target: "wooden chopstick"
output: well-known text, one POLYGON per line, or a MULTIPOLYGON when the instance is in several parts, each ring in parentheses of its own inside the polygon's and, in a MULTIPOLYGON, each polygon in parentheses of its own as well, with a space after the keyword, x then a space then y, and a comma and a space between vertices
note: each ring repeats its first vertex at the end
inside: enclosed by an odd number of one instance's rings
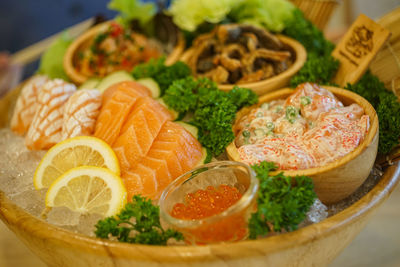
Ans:
MULTIPOLYGON (((23 49, 11 55, 11 60, 12 64, 18 64, 25 65, 30 63, 38 59, 43 52, 50 46, 52 42, 58 38, 62 33, 63 35, 64 29, 63 31, 55 34, 34 44, 23 49)), ((74 38, 78 36, 89 28, 93 25, 95 19, 93 17, 70 27, 66 29, 71 37, 74 38)))

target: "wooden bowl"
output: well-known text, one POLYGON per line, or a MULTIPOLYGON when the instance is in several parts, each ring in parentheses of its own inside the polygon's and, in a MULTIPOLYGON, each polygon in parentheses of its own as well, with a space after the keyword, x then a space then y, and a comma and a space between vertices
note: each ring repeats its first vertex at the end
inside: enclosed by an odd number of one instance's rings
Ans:
MULTIPOLYGON (((262 95, 266 93, 289 85, 290 79, 301 69, 305 62, 307 58, 307 53, 305 49, 302 44, 295 40, 291 38, 281 35, 277 35, 278 39, 283 43, 291 48, 294 54, 295 61, 293 63, 288 69, 277 75, 271 78, 256 82, 248 83, 238 84, 238 86, 251 89, 258 95, 262 95)), ((193 48, 189 48, 186 52, 184 52, 180 60, 187 62, 193 52, 193 48)), ((235 85, 233 84, 219 84, 218 86, 220 90, 227 91, 232 90, 235 85)))
MULTIPOLYGON (((126 244, 93 238, 68 231, 47 223, 29 214, 9 200, 0 190, 0 218, 17 236, 27 247, 49 266, 72 266, 76 267, 105 266, 180 266, 265 266, 324 266, 331 262, 356 236, 364 227, 373 213, 387 198, 400 180, 400 166, 396 164, 387 169, 378 184, 368 193, 357 202, 343 211, 319 223, 311 225, 293 232, 252 241, 243 241, 235 243, 201 246, 170 246, 166 247, 126 244)), ((18 96, 21 85, 0 100, 0 127, 6 126, 12 106, 18 96)), ((342 100, 348 99, 344 96, 342 100)))
MULTIPOLYGON (((370 118, 370 128, 363 142, 354 150, 350 153, 339 159, 323 166, 302 170, 294 170, 284 171, 285 174, 289 176, 304 175, 309 176, 313 179, 316 193, 323 203, 328 204, 337 202, 345 198, 354 192, 365 180, 368 176, 376 159, 379 135, 378 130, 379 126, 377 114, 370 103, 360 96, 347 90, 334 87, 323 86, 333 93, 346 105, 356 103, 361 106, 370 118)), ((236 120, 237 121, 252 109, 258 107, 263 103, 278 99, 286 99, 294 90, 287 88, 263 96, 259 99, 259 103, 250 107, 244 108, 237 113, 236 120)), ((229 159, 236 161, 241 161, 236 145, 232 142, 226 149, 229 159)), ((271 174, 276 174, 282 171, 276 171, 271 174)))
MULTIPOLYGON (((69 78, 76 84, 80 84, 86 81, 90 77, 86 76, 76 70, 76 62, 78 57, 78 53, 83 47, 87 47, 93 39, 99 32, 103 32, 107 30, 111 22, 112 21, 108 21, 95 26, 90 29, 83 34, 74 41, 68 48, 64 57, 63 63, 64 69, 69 78)), ((166 64, 168 65, 172 64, 177 61, 180 57, 184 49, 185 45, 185 41, 182 34, 179 34, 177 44, 171 52, 166 59, 166 64)))

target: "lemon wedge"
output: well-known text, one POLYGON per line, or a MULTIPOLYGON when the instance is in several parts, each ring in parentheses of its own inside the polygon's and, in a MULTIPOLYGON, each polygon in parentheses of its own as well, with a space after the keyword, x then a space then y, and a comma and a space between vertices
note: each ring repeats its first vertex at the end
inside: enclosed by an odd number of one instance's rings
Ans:
POLYGON ((107 169, 98 167, 88 166, 82 166, 71 169, 58 178, 52 183, 47 192, 45 203, 47 207, 56 207, 63 206, 82 214, 95 213, 105 216, 111 216, 117 214, 124 206, 126 202, 127 193, 122 181, 119 176, 107 169))
POLYGON ((120 174, 120 169, 118 160, 114 152, 109 145, 100 139, 88 136, 80 136, 65 140, 52 147, 45 155, 39 164, 34 175, 34 185, 36 189, 48 188, 56 179, 71 169, 80 166, 93 166, 106 168, 119 176, 120 174))

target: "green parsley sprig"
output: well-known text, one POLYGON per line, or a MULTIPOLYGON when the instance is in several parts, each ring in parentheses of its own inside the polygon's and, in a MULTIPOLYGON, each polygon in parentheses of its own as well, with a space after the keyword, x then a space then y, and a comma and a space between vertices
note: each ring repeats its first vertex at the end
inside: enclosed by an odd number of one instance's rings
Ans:
POLYGON ((146 78, 150 77, 156 81, 160 87, 161 95, 163 95, 166 89, 175 81, 186 77, 191 75, 191 71, 189 67, 184 63, 180 61, 177 62, 172 65, 168 66, 165 65, 165 56, 157 59, 150 59, 147 63, 139 64, 133 69, 132 74, 135 79, 146 78))
POLYGON ((161 227, 159 211, 159 207, 152 204, 150 200, 135 194, 131 203, 127 203, 126 205, 119 214, 113 217, 109 217, 99 221, 96 225, 96 229, 95 233, 97 237, 107 239, 114 235, 120 242, 154 245, 166 245, 168 240, 172 238, 178 241, 183 240, 183 236, 181 233, 171 229, 165 230, 161 227))
POLYGON ((269 172, 274 170, 278 167, 272 162, 263 162, 252 166, 256 173, 260 183, 260 187, 257 200, 257 212, 253 213, 249 221, 249 239, 255 239, 259 236, 264 236, 272 231, 279 232, 283 230, 292 231, 297 229, 299 224, 306 218, 306 215, 317 196, 314 190, 314 185, 311 178, 304 176, 289 177, 285 176, 281 173, 275 176, 270 176, 269 172))
POLYGON ((193 117, 190 123, 199 128, 199 142, 216 156, 222 153, 228 144, 234 140, 234 134, 231 128, 235 118, 237 110, 244 106, 251 105, 257 102, 258 98, 256 94, 248 89, 236 87, 232 90, 228 92, 218 90, 217 84, 206 78, 201 78, 197 80, 190 76, 173 82, 169 88, 167 89, 163 98, 166 104, 171 108, 181 113, 189 112, 193 112, 193 117))

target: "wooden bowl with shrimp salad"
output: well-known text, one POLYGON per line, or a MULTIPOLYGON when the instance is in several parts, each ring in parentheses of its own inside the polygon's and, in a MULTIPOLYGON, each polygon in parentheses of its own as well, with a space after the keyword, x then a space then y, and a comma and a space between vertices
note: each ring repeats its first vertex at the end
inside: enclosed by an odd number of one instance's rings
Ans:
POLYGON ((162 16, 160 19, 155 20, 155 37, 148 37, 143 34, 135 32, 129 29, 128 31, 114 21, 108 21, 97 25, 87 31, 77 38, 68 48, 64 57, 63 64, 66 73, 71 80, 77 84, 81 84, 90 78, 101 78, 115 71, 120 70, 130 71, 136 65, 161 56, 166 55, 165 63, 168 65, 177 62, 185 46, 185 41, 181 32, 162 16), (122 52, 113 50, 121 48, 125 48, 122 52), (115 42, 110 41, 112 38, 119 39, 115 42), (121 42, 127 43, 121 45, 121 42), (109 55, 116 55, 113 57, 109 55))
POLYGON ((232 90, 235 85, 253 90, 256 94, 261 95, 274 90, 287 86, 290 80, 301 68, 306 60, 307 56, 306 50, 300 43, 293 39, 282 35, 274 35, 262 28, 243 24, 225 24, 217 27, 209 33, 198 36, 193 42, 191 47, 183 53, 181 60, 188 64, 191 69, 194 76, 199 77, 207 77, 217 83, 220 90, 227 91, 232 90))
MULTIPOLYGON (((326 204, 336 203, 352 194, 366 179, 370 173, 376 159, 379 135, 379 126, 377 114, 371 104, 362 97, 347 90, 335 87, 322 86, 332 93, 346 106, 356 103, 364 110, 364 114, 369 116, 369 128, 361 142, 349 153, 332 161, 329 161, 317 167, 313 167, 304 169, 295 169, 273 171, 273 175, 282 171, 288 176, 305 175, 311 177, 314 182, 316 192, 321 201, 326 204)), ((285 88, 259 97, 259 103, 250 107, 244 108, 237 113, 236 120, 233 128, 236 138, 239 136, 239 124, 242 118, 247 115, 253 110, 265 103, 280 99, 285 99, 295 91, 293 89, 285 88)), ((226 148, 228 158, 235 161, 247 161, 240 155, 238 144, 234 141, 226 148)))

